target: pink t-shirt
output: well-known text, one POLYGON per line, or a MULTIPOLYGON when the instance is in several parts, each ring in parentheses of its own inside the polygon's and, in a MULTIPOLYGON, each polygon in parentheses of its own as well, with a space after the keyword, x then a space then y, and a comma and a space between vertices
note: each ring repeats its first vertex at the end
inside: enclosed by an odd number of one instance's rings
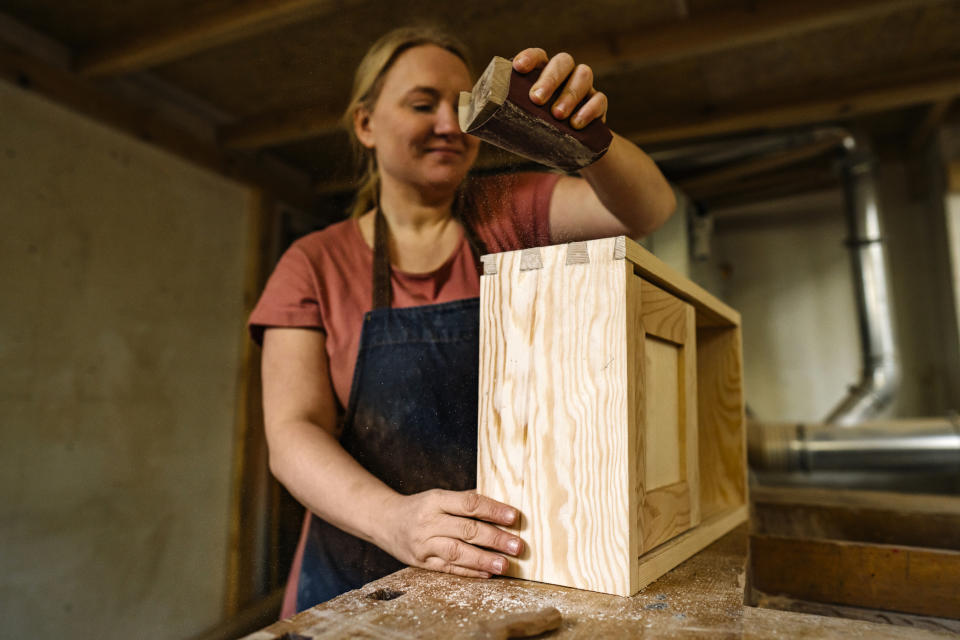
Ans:
MULTIPOLYGON (((306 327, 324 330, 334 392, 342 407, 347 406, 359 344, 363 315, 372 307, 372 270, 373 252, 362 238, 356 219, 348 219, 296 240, 278 262, 249 321, 251 336, 261 343, 263 331, 270 327, 306 327)), ((472 179, 469 188, 473 189, 476 207, 464 217, 490 253, 549 244, 549 207, 551 195, 559 174, 524 173, 472 179)), ((473 254, 463 235, 455 250, 439 268, 429 273, 412 274, 393 269, 391 278, 393 307, 400 308, 447 302, 479 295, 479 276, 473 254)))
MULTIPOLYGON (((372 307, 372 251, 362 237, 355 219, 348 219, 298 239, 282 256, 249 320, 250 335, 260 344, 265 329, 271 327, 303 327, 321 329, 327 334, 325 343, 335 395, 343 409, 348 403, 364 315, 372 307)), ((473 193, 475 206, 464 218, 490 253, 513 250, 550 244, 549 205, 559 174, 524 173, 471 179, 469 186, 473 193)), ((431 273, 411 274, 391 269, 392 307, 399 308, 439 303, 479 296, 479 273, 467 239, 463 236, 457 247, 441 267, 431 273)), ((296 592, 309 521, 308 513, 304 522, 282 604, 281 618, 296 614, 296 592)))

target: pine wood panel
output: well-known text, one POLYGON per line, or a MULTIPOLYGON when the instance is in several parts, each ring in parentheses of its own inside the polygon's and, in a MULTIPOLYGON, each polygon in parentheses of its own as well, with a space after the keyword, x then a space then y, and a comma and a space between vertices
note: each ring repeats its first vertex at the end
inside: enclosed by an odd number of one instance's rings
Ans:
POLYGON ((566 266, 566 247, 548 247, 540 251, 542 268, 520 269, 524 251, 498 255, 497 275, 482 278, 481 291, 480 453, 478 461, 478 491, 513 505, 523 513, 517 532, 523 539, 537 541, 511 566, 509 575, 629 595, 630 591, 630 440, 626 429, 628 410, 626 334, 626 285, 628 273, 622 262, 613 262, 613 241, 603 241, 608 259, 566 266))
POLYGON ((645 346, 646 371, 657 373, 646 378, 646 385, 649 391, 646 407, 645 431, 646 435, 645 468, 645 487, 649 491, 677 483, 681 480, 683 462, 680 451, 682 434, 680 422, 680 365, 681 349, 654 338, 647 338, 645 346))
POLYGON ((746 503, 746 468, 745 423, 742 382, 742 352, 739 328, 732 330, 722 330, 701 327, 697 332, 698 362, 697 370, 700 471, 700 505, 704 516, 746 503))
POLYGON ((628 596, 744 519, 746 510, 742 395, 740 391, 738 314, 622 237, 485 256, 481 292, 478 491, 521 510, 516 532, 527 542, 527 551, 509 568, 512 576, 628 596), (709 413, 708 427, 722 432, 705 437, 699 433, 698 413, 709 413), (707 481, 716 483, 708 510, 700 502, 707 481), (710 345, 704 359, 697 354, 701 337, 710 345), (637 276, 653 273, 662 289, 637 276), (706 401, 697 389, 707 388, 706 401))

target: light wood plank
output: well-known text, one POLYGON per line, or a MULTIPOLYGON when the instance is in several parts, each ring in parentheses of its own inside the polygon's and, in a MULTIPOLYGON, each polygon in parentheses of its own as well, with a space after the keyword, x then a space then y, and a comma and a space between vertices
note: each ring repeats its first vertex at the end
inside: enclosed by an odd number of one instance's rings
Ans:
POLYGON ((541 249, 543 269, 520 270, 521 251, 498 255, 497 275, 483 276, 481 284, 481 314, 480 448, 490 450, 479 461, 478 490, 514 505, 524 513, 518 534, 526 540, 536 540, 510 568, 509 575, 629 596, 630 590, 629 437, 626 429, 628 410, 626 334, 626 272, 622 262, 612 260, 613 239, 591 243, 590 263, 567 265, 564 245, 541 249), (494 320, 485 308, 493 303, 501 320, 494 320), (486 478, 492 473, 503 477, 496 482, 486 478), (485 354, 497 352, 497 365, 485 354))
POLYGON ((960 552, 891 545, 882 545, 826 540, 806 540, 760 535, 751 536, 750 551, 753 585, 758 590, 773 594, 784 594, 807 600, 865 607, 960 619, 960 552))
POLYGON ((743 506, 718 512, 703 519, 700 525, 668 541, 640 557, 639 584, 643 587, 656 580, 685 559, 696 553, 746 520, 748 515, 748 506, 743 506))
POLYGON ((686 322, 686 311, 687 305, 681 300, 644 280, 642 284, 643 304, 643 320, 646 333, 678 345, 683 345, 688 338, 686 322))
POLYGON ((645 495, 643 508, 644 516, 643 541, 643 552, 648 551, 690 529, 691 524, 690 493, 688 484, 684 481, 648 491, 645 495))
POLYGON ((701 505, 699 444, 698 396, 697 385, 697 362, 695 312, 691 305, 685 305, 686 322, 685 320, 686 337, 682 351, 681 383, 680 420, 683 436, 682 445, 685 450, 684 470, 689 491, 690 513, 690 526, 697 526, 701 520, 701 505))
POLYGON ((646 384, 646 358, 642 356, 646 342, 643 315, 643 281, 634 275, 632 263, 618 257, 616 251, 614 258, 620 261, 626 284, 626 344, 629 361, 627 371, 627 439, 632 463, 628 467, 629 513, 636 516, 630 519, 630 539, 629 558, 630 594, 634 593, 641 588, 639 557, 643 551, 645 472, 646 431, 643 427, 645 423, 647 391, 646 384))
POLYGON ((645 487, 647 492, 678 483, 681 479, 681 426, 680 391, 681 377, 680 364, 681 350, 675 345, 648 337, 645 344, 646 380, 647 395, 645 425, 646 442, 645 447, 645 487))
POLYGON ((267 2, 248 0, 215 14, 196 19, 178 21, 167 27, 134 36, 126 42, 109 44, 81 58, 78 62, 79 72, 86 76, 99 76, 128 73, 186 57, 193 54, 294 23, 317 17, 341 7, 342 3, 329 0, 274 0, 267 2))
POLYGON ((659 260, 632 240, 621 236, 620 244, 625 258, 633 264, 637 275, 694 306, 697 312, 696 321, 698 326, 732 327, 740 325, 740 314, 704 289, 681 275, 676 270, 659 260))
POLYGON ((745 423, 742 382, 742 354, 739 328, 732 330, 700 327, 697 332, 698 412, 701 510, 704 517, 716 512, 747 503, 745 423))

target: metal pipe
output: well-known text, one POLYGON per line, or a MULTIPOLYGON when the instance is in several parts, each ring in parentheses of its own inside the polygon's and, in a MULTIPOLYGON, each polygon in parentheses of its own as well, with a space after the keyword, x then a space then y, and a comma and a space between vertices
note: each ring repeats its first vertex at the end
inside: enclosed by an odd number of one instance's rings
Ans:
POLYGON ((805 472, 922 471, 926 473, 960 473, 960 420, 955 417, 862 423, 854 427, 841 429, 825 424, 764 424, 752 422, 748 425, 748 454, 751 468, 761 471, 786 472, 805 472))
POLYGON ((825 423, 848 427, 874 417, 890 403, 899 387, 900 371, 894 335, 893 314, 889 288, 883 232, 873 173, 873 159, 868 145, 861 139, 850 134, 842 141, 847 154, 842 164, 846 197, 846 213, 853 280, 855 289, 861 351, 861 378, 825 418, 825 423))

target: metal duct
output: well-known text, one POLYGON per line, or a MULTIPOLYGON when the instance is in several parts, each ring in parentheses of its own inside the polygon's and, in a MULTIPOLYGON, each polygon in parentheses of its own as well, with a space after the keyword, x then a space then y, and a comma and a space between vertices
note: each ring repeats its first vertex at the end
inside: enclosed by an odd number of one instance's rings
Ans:
POLYGON ((856 298, 862 361, 861 378, 825 418, 825 422, 846 427, 860 423, 875 416, 891 402, 899 386, 900 372, 894 336, 893 312, 890 298, 883 233, 877 200, 873 169, 873 159, 868 146, 863 140, 848 134, 842 143, 847 153, 842 165, 846 198, 846 211, 851 261, 856 298))
POLYGON ((847 472, 882 471, 921 471, 928 474, 943 473, 960 474, 960 420, 931 418, 896 421, 870 422, 843 429, 824 424, 768 424, 750 423, 748 427, 748 448, 751 467, 764 471, 809 473, 838 471, 847 472))

